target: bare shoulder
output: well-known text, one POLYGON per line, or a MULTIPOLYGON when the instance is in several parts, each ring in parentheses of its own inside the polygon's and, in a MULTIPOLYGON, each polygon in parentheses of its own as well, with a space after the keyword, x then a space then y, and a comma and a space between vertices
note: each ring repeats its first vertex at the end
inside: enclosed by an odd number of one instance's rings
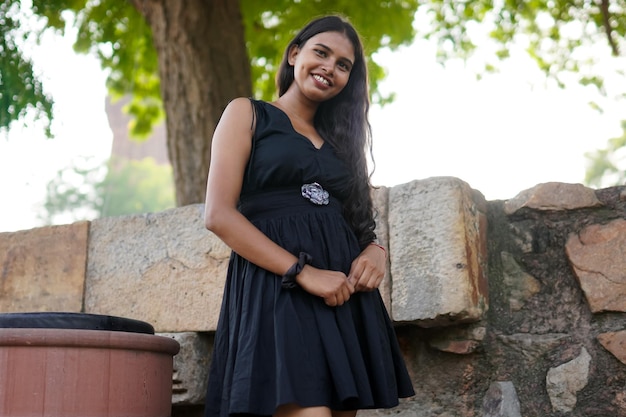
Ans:
POLYGON ((224 115, 228 114, 229 115, 245 116, 246 115, 252 116, 253 109, 252 104, 250 99, 245 97, 237 97, 229 102, 224 111, 224 115))
POLYGON ((229 102, 223 112, 218 123, 217 130, 218 131, 225 129, 240 133, 252 133, 254 129, 254 112, 252 103, 249 98, 243 97, 238 97, 229 102))
POLYGON ((252 105, 249 99, 244 97, 240 97, 230 101, 224 110, 220 118, 213 134, 212 143, 212 152, 218 151, 222 147, 235 147, 241 150, 243 154, 249 153, 251 143, 251 139, 253 135, 254 119, 252 105))

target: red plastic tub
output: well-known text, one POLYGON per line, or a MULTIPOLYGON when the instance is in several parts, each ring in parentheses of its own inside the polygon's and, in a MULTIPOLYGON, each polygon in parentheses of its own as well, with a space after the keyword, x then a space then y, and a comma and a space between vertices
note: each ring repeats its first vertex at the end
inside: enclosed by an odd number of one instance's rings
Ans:
POLYGON ((179 344, 174 339, 155 335, 151 325, 138 321, 116 317, 70 313, 20 313, 16 314, 0 314, 0 416, 7 417, 167 417, 171 414, 173 356, 179 352, 179 344))

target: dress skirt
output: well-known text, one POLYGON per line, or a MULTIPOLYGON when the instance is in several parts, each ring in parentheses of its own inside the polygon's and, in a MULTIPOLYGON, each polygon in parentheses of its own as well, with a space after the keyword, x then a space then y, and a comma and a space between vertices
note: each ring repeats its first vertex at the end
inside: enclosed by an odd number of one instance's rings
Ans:
MULTIPOLYGON (((256 266, 233 252, 230 259, 208 383, 205 416, 224 417, 236 414, 268 416, 273 414, 279 405, 293 403, 303 406, 327 406, 334 410, 389 408, 398 404, 398 398, 411 396, 414 392, 397 341, 392 325, 378 291, 356 293, 342 306, 328 307, 320 297, 311 295, 300 288, 286 289, 281 286, 281 277, 256 266)), ((331 197, 328 205, 315 205, 300 195, 300 190, 292 188, 261 193, 241 200, 240 210, 251 222, 272 240, 296 256, 305 251, 313 257, 311 264, 317 268, 349 272, 351 264, 360 252, 357 239, 342 215, 341 203, 331 197)))

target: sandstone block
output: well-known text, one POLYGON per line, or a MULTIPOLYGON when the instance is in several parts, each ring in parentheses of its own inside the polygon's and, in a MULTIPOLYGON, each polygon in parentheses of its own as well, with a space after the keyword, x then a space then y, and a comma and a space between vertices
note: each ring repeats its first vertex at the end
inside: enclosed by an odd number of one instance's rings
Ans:
POLYGON ((203 205, 197 204, 153 214, 145 214, 94 220, 91 227, 85 290, 85 312, 90 313, 114 315, 142 320, 151 323, 157 332, 209 331, 216 329, 230 249, 215 236, 206 230, 203 224, 203 205))
POLYGON ((618 219, 604 225, 592 225, 585 228, 580 233, 571 235, 566 244, 566 253, 592 312, 613 311, 626 312, 626 251, 626 220, 618 219))
POLYGON ((506 214, 512 214, 524 207, 540 210, 570 210, 574 209, 595 207, 603 205, 597 198, 593 189, 586 187, 581 184, 573 184, 554 182, 549 182, 536 185, 537 186, 521 192, 515 197, 505 202, 505 210, 506 214))
POLYGON ((597 338, 604 348, 611 353, 621 362, 626 365, 626 330, 615 332, 609 332, 600 334, 597 338))
POLYGON ((80 312, 82 308, 87 252, 88 222, 79 222, 69 225, 44 227, 9 233, 0 233, 0 281, 1 285, 0 298, 0 312, 80 312))
POLYGON ((411 182, 391 188, 389 196, 389 223, 390 257, 392 284, 392 316, 395 321, 413 322, 426 327, 478 321, 482 318, 488 307, 488 295, 485 271, 486 261, 486 203, 483 196, 470 188, 468 184, 458 179, 449 177, 440 177, 411 182))

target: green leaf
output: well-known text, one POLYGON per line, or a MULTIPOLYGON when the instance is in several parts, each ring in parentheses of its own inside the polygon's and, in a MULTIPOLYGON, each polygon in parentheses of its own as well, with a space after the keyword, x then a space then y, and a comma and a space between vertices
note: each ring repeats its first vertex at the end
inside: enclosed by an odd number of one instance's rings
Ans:
POLYGON ((21 40, 20 30, 20 22, 21 14, 18 1, 12 0, 0 3, 0 131, 6 131, 16 122, 21 121, 26 124, 25 117, 27 113, 32 114, 34 120, 42 120, 46 135, 51 138, 50 123, 52 119, 53 105, 53 99, 45 92, 42 84, 34 72, 32 62, 23 55, 18 44, 21 40))

